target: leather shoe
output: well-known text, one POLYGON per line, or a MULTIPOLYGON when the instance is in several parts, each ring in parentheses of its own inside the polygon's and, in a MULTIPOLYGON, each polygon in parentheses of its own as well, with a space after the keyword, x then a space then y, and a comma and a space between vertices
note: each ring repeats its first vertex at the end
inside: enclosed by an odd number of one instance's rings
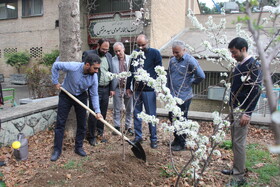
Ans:
POLYGON ((180 145, 173 145, 175 146, 171 146, 171 150, 174 151, 181 151, 185 150, 185 147, 180 145))
POLYGON ((233 170, 222 170, 221 173, 225 175, 233 175, 233 170))
POLYGON ((53 161, 59 160, 58 159, 60 156, 60 152, 58 151, 54 151, 52 154, 52 155, 50 160, 53 161))
POLYGON ((141 143, 143 142, 143 139, 141 138, 136 138, 131 142, 136 143, 138 142, 141 143))
POLYGON ((77 150, 76 148, 74 152, 79 155, 83 157, 87 156, 86 152, 82 149, 84 148, 77 148, 77 150))
POLYGON ((96 139, 95 137, 94 139, 90 139, 89 142, 89 143, 91 146, 95 146, 97 144, 96 139))
POLYGON ((158 146, 156 141, 153 141, 153 143, 152 141, 150 145, 152 149, 156 149, 158 146))

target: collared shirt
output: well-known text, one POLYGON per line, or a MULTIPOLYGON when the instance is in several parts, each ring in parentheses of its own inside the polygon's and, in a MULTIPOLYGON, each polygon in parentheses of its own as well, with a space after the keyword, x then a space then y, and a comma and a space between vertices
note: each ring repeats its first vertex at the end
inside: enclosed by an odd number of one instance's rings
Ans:
POLYGON ((105 56, 100 58, 101 60, 101 64, 100 69, 101 73, 99 83, 100 86, 105 86, 109 85, 110 81, 109 76, 108 78, 107 73, 109 70, 109 65, 107 60, 105 56))
POLYGON ((76 62, 55 62, 52 67, 52 83, 54 84, 58 84, 59 72, 60 70, 66 72, 66 75, 64 80, 62 84, 63 89, 64 88, 73 95, 76 96, 80 95, 86 91, 89 90, 94 110, 96 113, 100 113, 99 99, 98 92, 98 78, 96 73, 92 75, 88 74, 84 74, 84 63, 76 62))
POLYGON ((247 60, 251 58, 251 55, 248 56, 241 61, 240 64, 242 64, 247 61, 247 60))
POLYGON ((186 53, 185 53, 182 58, 178 60, 174 57, 171 58, 169 64, 168 74, 167 79, 168 77, 168 82, 167 86, 168 86, 170 90, 172 95, 182 99, 184 101, 185 101, 193 97, 192 89, 192 85, 194 84, 198 84, 200 82, 204 79, 205 79, 205 75, 203 71, 199 65, 196 59, 190 55, 186 53))

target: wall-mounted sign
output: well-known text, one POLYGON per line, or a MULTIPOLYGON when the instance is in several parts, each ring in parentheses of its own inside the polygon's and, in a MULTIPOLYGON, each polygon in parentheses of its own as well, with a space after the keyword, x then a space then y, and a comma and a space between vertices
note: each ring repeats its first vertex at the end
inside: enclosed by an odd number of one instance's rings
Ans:
POLYGON ((127 37, 140 34, 143 29, 142 26, 138 25, 139 26, 134 25, 133 22, 135 20, 124 19, 120 19, 122 20, 114 20, 106 21, 108 20, 94 21, 94 20, 90 22, 89 29, 89 33, 92 39, 93 38, 100 38, 104 37, 106 38, 111 37, 109 38, 120 37, 127 37))

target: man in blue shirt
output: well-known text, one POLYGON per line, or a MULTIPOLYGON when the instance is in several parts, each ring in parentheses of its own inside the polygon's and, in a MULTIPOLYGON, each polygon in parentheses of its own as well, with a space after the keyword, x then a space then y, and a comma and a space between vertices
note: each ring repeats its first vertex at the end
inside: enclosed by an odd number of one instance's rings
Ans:
MULTIPOLYGON (((97 55, 91 54, 86 57, 84 63, 76 62, 55 62, 52 67, 52 81, 56 88, 56 89, 60 89, 61 86, 73 95, 83 103, 87 106, 87 90, 89 91, 91 99, 92 105, 96 113, 96 118, 101 120, 102 116, 100 112, 98 92, 98 81, 97 74, 100 67, 101 60, 97 55), (66 76, 62 85, 58 82, 59 75, 59 71, 63 71, 66 72, 66 76)), ((77 122, 77 128, 75 144, 75 153, 81 156, 86 156, 86 153, 83 149, 83 141, 85 137, 86 129, 86 109, 85 109, 66 94, 62 91, 59 95, 58 109, 57 114, 57 120, 55 129, 54 146, 54 150, 51 157, 51 161, 56 161, 60 156, 62 151, 62 147, 65 125, 68 115, 72 106, 74 106, 76 114, 77 122)))
MULTIPOLYGON (((170 59, 167 78, 167 87, 170 89, 172 96, 182 99, 185 103, 178 105, 184 113, 184 116, 187 120, 189 107, 193 96, 192 85, 200 83, 204 78, 205 80, 205 75, 203 71, 199 65, 196 59, 190 55, 186 53, 185 48, 185 43, 182 41, 174 41, 172 47, 172 51, 174 56, 170 59)), ((171 149, 174 151, 180 151, 185 149, 185 135, 178 135, 175 131, 174 133, 175 138, 171 145, 171 149)), ((173 119, 171 111, 168 116, 171 122, 178 119, 173 119)))
MULTIPOLYGON (((126 91, 128 96, 132 95, 131 85, 133 80, 134 90, 135 91, 134 96, 134 123, 135 137, 134 142, 142 142, 142 121, 137 115, 142 112, 143 103, 147 114, 151 115, 156 116, 156 95, 153 88, 149 87, 143 82, 134 82, 133 77, 133 72, 136 72, 138 67, 134 67, 131 63, 130 68, 131 73, 132 71, 132 76, 127 79, 126 91)), ((143 69, 149 73, 151 77, 155 79, 157 75, 155 71, 155 66, 162 66, 162 58, 159 51, 156 49, 148 47, 148 38, 142 34, 137 37, 137 44, 139 48, 137 51, 142 50, 145 56, 143 69)), ((156 125, 149 123, 150 139, 151 143, 150 145, 153 149, 157 148, 157 138, 156 125)))

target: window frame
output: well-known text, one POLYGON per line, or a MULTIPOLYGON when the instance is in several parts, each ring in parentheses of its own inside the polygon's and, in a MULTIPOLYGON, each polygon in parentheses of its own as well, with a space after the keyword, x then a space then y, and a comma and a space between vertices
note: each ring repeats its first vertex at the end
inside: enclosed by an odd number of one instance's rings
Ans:
POLYGON ((35 7, 34 2, 37 0, 22 0, 22 18, 33 17, 43 16, 44 12, 43 6, 44 4, 43 5, 43 0, 39 0, 41 1, 41 7, 40 5, 41 11, 41 12, 37 14, 33 12, 35 12, 35 7), (25 13, 29 11, 24 9, 29 9, 25 6, 29 6, 26 4, 30 3, 31 5, 30 4, 31 8, 30 7, 31 11, 30 9, 31 12, 29 13, 25 13))
POLYGON ((18 17, 18 0, 4 0, 4 2, 0 3, 0 4, 4 4, 3 8, 4 6, 5 8, 5 12, 6 16, 5 14, 6 17, 0 17, 0 20, 2 20, 17 19, 18 17), (8 11, 7 13, 8 7, 8 5, 12 3, 13 4, 15 4, 15 16, 13 17, 8 17, 8 11))

